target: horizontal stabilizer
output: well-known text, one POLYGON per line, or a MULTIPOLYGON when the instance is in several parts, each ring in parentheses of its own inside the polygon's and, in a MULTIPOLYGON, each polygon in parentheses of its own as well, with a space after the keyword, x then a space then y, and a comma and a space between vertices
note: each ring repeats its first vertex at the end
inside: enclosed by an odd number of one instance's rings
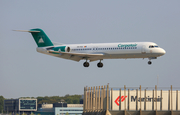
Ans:
POLYGON ((54 46, 50 39, 48 37, 44 32, 42 29, 35 28, 37 29, 23 30, 13 30, 16 31, 23 32, 27 32, 31 33, 38 47, 41 47, 54 46))
POLYGON ((39 31, 35 31, 23 30, 13 30, 13 31, 26 32, 31 32, 29 33, 37 32, 41 32, 39 31))

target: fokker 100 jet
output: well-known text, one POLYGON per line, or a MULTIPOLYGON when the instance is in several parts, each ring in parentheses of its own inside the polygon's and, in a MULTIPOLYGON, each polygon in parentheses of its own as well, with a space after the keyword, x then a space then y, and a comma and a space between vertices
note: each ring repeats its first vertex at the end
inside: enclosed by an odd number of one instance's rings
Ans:
POLYGON ((16 30, 14 31, 30 32, 32 35, 38 47, 37 48, 37 52, 57 57, 71 60, 79 62, 81 60, 86 60, 83 64, 84 67, 89 67, 89 62, 100 60, 100 62, 96 65, 100 68, 104 67, 103 66, 103 64, 101 61, 104 59, 119 59, 138 58, 147 58, 149 59, 148 64, 152 64, 151 59, 156 59, 166 53, 166 51, 158 46, 156 43, 150 42, 128 42, 108 43, 101 43, 81 44, 66 44, 56 43, 52 42, 44 32, 43 30, 39 29, 32 29, 27 31, 25 30, 16 30))

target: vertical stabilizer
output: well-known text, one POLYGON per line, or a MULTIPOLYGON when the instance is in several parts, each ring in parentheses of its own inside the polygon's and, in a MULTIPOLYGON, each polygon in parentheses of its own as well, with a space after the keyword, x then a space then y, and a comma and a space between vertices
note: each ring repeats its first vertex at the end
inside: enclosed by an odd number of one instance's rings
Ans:
POLYGON ((53 46, 53 44, 46 34, 45 34, 43 30, 39 29, 30 29, 32 30, 27 31, 31 33, 38 47, 44 47, 49 46, 53 46))

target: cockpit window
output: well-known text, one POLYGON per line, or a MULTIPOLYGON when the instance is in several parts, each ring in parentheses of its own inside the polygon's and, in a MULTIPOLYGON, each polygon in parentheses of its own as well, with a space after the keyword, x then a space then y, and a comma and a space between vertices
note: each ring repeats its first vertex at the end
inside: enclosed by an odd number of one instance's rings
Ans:
POLYGON ((150 45, 149 48, 154 48, 154 46, 152 45, 150 45))
POLYGON ((154 45, 150 45, 149 48, 159 47, 156 45, 157 46, 154 45))

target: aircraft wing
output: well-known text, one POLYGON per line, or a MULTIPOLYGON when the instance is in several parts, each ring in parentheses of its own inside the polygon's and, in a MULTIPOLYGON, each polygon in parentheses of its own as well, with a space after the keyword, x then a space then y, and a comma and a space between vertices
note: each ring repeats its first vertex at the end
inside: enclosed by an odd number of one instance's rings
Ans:
POLYGON ((65 52, 57 51, 49 50, 46 52, 54 54, 59 54, 61 58, 68 59, 75 61, 79 61, 83 59, 87 59, 91 61, 95 61, 101 59, 99 58, 105 54, 95 54, 81 53, 77 53, 65 52))

